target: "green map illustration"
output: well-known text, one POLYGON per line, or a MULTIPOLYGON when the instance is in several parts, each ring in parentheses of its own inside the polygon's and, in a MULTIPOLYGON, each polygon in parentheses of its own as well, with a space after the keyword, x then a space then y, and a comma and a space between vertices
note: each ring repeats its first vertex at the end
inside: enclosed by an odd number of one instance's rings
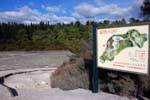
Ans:
POLYGON ((105 50, 101 56, 100 57, 100 62, 103 63, 107 60, 109 61, 113 61, 116 55, 117 55, 123 50, 130 47, 134 47, 136 46, 140 48, 142 48, 144 44, 148 39, 148 35, 146 34, 142 34, 138 31, 135 29, 131 29, 133 30, 130 30, 124 34, 120 34, 111 36, 108 40, 106 45, 107 45, 106 49, 105 50))

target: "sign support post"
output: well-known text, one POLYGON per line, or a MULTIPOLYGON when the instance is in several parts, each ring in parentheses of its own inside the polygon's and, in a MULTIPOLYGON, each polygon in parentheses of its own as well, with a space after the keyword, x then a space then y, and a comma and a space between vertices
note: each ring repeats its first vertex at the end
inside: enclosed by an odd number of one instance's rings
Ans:
POLYGON ((92 73, 92 92, 94 93, 98 93, 98 78, 99 74, 98 73, 97 60, 97 43, 96 45, 97 41, 97 25, 95 25, 97 24, 93 25, 93 60, 92 73))

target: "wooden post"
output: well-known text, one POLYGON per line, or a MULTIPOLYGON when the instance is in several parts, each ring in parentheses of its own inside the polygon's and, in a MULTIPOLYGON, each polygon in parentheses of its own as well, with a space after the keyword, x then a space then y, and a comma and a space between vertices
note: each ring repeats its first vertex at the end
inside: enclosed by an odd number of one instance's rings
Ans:
POLYGON ((97 24, 93 25, 93 60, 92 73, 92 92, 94 93, 98 93, 98 74, 97 61, 97 34, 96 29, 97 31, 97 25, 95 25, 97 24))

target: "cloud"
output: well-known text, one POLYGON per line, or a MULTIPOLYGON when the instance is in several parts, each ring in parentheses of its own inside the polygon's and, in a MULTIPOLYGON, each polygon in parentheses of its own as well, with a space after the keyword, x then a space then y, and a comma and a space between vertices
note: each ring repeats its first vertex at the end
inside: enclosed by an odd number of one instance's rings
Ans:
POLYGON ((40 12, 38 10, 29 8, 28 6, 25 6, 19 9, 21 10, 19 12, 23 13, 27 15, 33 14, 36 15, 40 14, 40 12))
POLYGON ((105 4, 104 0, 94 0, 95 3, 100 6, 105 5, 105 4))
POLYGON ((48 6, 42 5, 41 7, 51 12, 59 12, 60 10, 61 9, 57 6, 48 6))
POLYGON ((48 13, 44 14, 40 12, 36 9, 31 9, 31 8, 27 6, 24 6, 20 8, 16 11, 8 11, 0 12, 0 22, 14 22, 28 24, 32 23, 36 24, 41 22, 39 21, 48 22, 49 20, 50 24, 61 23, 68 23, 76 21, 77 20, 73 17, 69 16, 58 16, 54 14, 50 13, 48 13))
POLYGON ((29 8, 28 6, 24 6, 17 11, 10 11, 0 12, 0 22, 14 22, 23 23, 26 21, 24 20, 31 21, 33 21, 31 20, 35 21, 37 20, 33 20, 32 16, 37 16, 41 14, 38 10, 29 8))
POLYGON ((134 17, 140 19, 141 8, 140 10, 140 8, 143 3, 144 0, 134 0, 133 5, 132 3, 131 8, 129 12, 128 11, 128 15, 131 17, 134 17))
POLYGON ((106 19, 111 20, 119 20, 123 18, 127 20, 130 20, 128 19, 132 17, 137 18, 141 19, 140 18, 140 7, 142 4, 144 0, 134 0, 130 3, 132 3, 130 6, 124 7, 119 6, 119 4, 107 3, 104 2, 106 1, 98 0, 94 0, 94 3, 90 4, 92 3, 82 3, 78 5, 75 7, 73 12, 72 15, 73 16, 78 20, 83 21, 83 19, 85 23, 85 20, 88 20, 101 21, 106 19))
POLYGON ((64 14, 67 13, 66 11, 59 6, 49 6, 41 5, 41 7, 50 12, 60 12, 64 14))
POLYGON ((139 5, 141 5, 142 4, 144 0, 134 0, 134 4, 135 3, 139 5))
POLYGON ((122 16, 130 10, 130 9, 129 7, 125 8, 122 8, 115 4, 112 4, 100 6, 94 6, 90 4, 86 3, 83 3, 79 5, 74 8, 75 12, 74 11, 73 15, 78 18, 79 17, 83 17, 87 18, 95 16, 108 15, 122 16))
POLYGON ((36 20, 40 22, 41 21, 48 22, 49 20, 50 24, 62 23, 66 23, 65 24, 72 22, 75 22, 77 20, 73 17, 63 16, 58 16, 54 14, 49 13, 51 14, 47 13, 49 14, 44 14, 35 18, 36 19, 38 19, 36 20))
POLYGON ((20 17, 30 15, 30 14, 35 15, 39 14, 39 13, 36 9, 32 9, 27 6, 25 6, 21 8, 20 7, 19 11, 10 11, 0 12, 1 17, 2 16, 13 17, 20 17))

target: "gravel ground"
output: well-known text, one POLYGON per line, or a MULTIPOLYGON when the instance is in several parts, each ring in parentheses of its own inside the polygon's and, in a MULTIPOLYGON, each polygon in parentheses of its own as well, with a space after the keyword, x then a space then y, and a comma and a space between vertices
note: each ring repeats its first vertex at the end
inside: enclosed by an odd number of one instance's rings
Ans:
POLYGON ((106 93, 102 92, 101 92, 94 94, 91 91, 82 89, 77 89, 68 91, 64 91, 57 88, 51 88, 50 85, 49 77, 54 70, 50 71, 38 71, 25 73, 18 75, 19 74, 8 77, 5 81, 5 84, 8 86, 16 89, 18 93, 18 96, 10 98, 11 97, 2 100, 137 100, 136 98, 132 98, 132 99, 125 96, 120 96, 106 93))
POLYGON ((71 53, 67 51, 45 51, 43 52, 40 51, 36 52, 0 52, 0 74, 3 75, 20 71, 20 72, 24 72, 19 74, 14 74, 4 79, 4 84, 12 88, 17 90, 18 94, 18 96, 13 97, 5 95, 4 91, 8 91, 5 88, 1 87, 0 92, 0 93, 4 93, 1 97, 0 95, 0 100, 137 100, 136 98, 132 98, 132 99, 125 96, 122 97, 120 96, 101 92, 94 94, 91 91, 82 89, 78 89, 69 91, 65 91, 55 88, 51 88, 49 78, 52 72, 61 64, 65 61, 69 59, 67 55, 71 55, 71 53), (49 70, 41 70, 39 69, 44 69, 49 68, 53 69, 54 70, 47 69, 49 70), (31 70, 38 69, 40 70, 30 71, 28 70, 32 69, 31 70))
POLYGON ((100 92, 96 94, 91 93, 91 91, 86 90, 82 89, 78 89, 69 91, 63 91, 59 89, 49 89, 45 90, 35 90, 37 91, 33 90, 19 90, 19 92, 23 92, 24 93, 19 96, 20 97, 15 97, 14 100, 138 100, 136 98, 132 98, 132 99, 129 98, 124 96, 125 97, 122 97, 115 95, 110 94, 102 92, 100 92))
POLYGON ((14 69, 32 68, 45 67, 51 67, 58 66, 64 62, 62 61, 65 61, 69 59, 69 57, 68 56, 72 54, 68 51, 38 51, 26 52, 14 51, 12 52, 0 52, 0 71, 14 69))

